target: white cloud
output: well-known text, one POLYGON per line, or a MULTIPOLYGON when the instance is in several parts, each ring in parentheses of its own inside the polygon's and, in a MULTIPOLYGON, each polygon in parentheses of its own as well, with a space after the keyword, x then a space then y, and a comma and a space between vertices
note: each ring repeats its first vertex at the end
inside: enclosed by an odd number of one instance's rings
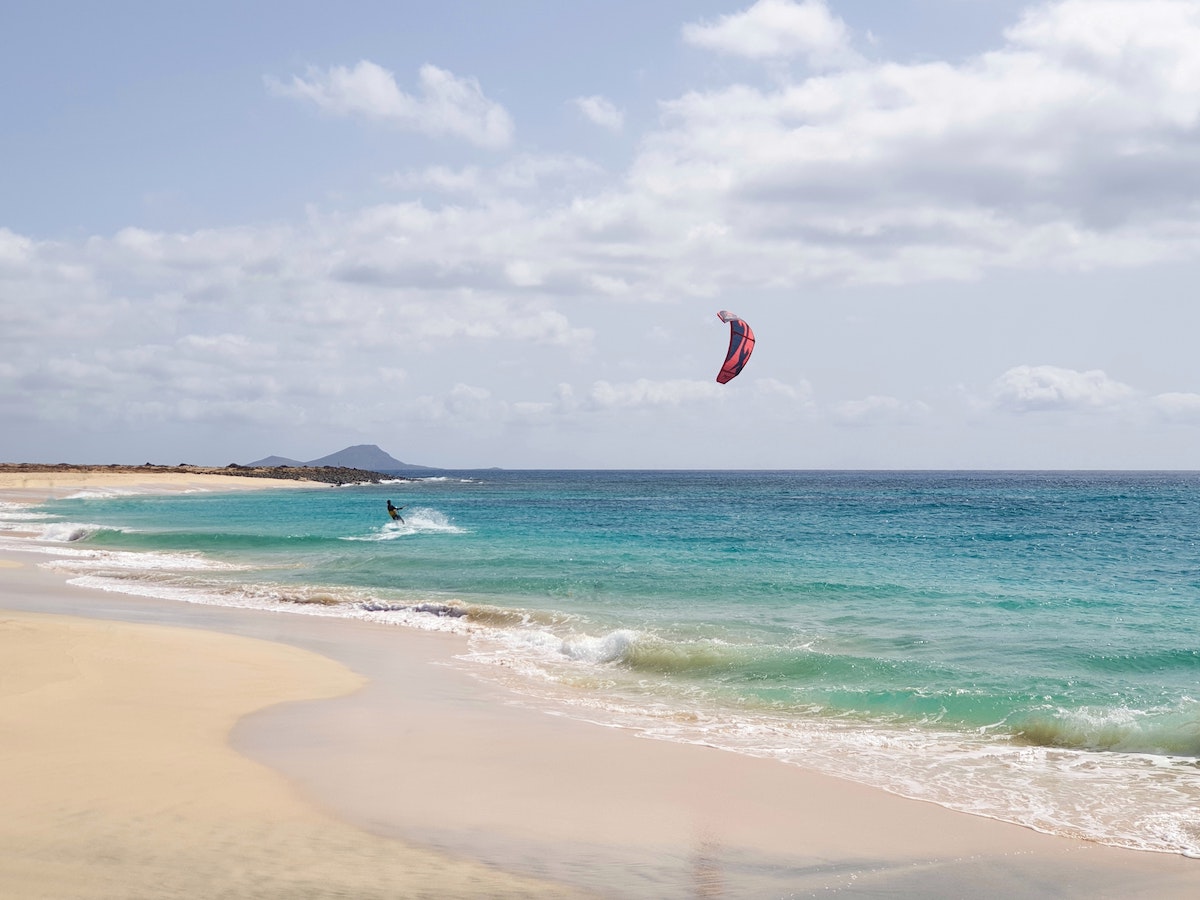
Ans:
POLYGON ((623 409, 676 407, 694 400, 714 398, 720 396, 720 387, 714 383, 681 379, 658 381, 643 378, 632 382, 613 384, 604 380, 595 382, 590 393, 590 400, 595 407, 606 409, 623 409))
POLYGON ((1021 365, 1008 370, 994 382, 992 393, 993 403, 1000 408, 1015 412, 1060 411, 1089 411, 1117 407, 1132 399, 1136 394, 1133 388, 1112 379, 1101 370, 1080 371, 1052 366, 1037 366, 1021 365))
POLYGON ((812 386, 806 379, 795 385, 786 383, 774 378, 754 378, 751 383, 756 396, 777 411, 815 410, 812 386))
POLYGON ((458 76, 427 63, 419 71, 420 94, 416 96, 401 91, 393 73, 370 61, 362 60, 355 67, 334 66, 326 72, 311 67, 305 77, 294 76, 289 84, 268 77, 267 86, 274 94, 312 101, 323 110, 336 115, 351 115, 387 121, 434 136, 449 135, 466 139, 482 147, 501 148, 512 142, 513 122, 504 107, 486 97, 477 79, 458 76))
POLYGON ((1200 424, 1200 394, 1177 392, 1170 392, 1156 395, 1150 399, 1151 406, 1165 421, 1189 424, 1200 424))
POLYGON ((542 284, 543 280, 537 266, 526 260, 513 260, 505 265, 505 273, 513 285, 520 287, 535 287, 542 284))
POLYGON ((592 275, 587 277, 587 283, 590 288, 600 294, 616 298, 627 297, 631 296, 631 288, 629 283, 623 279, 600 275, 592 275))
POLYGON ((848 29, 843 22, 831 13, 823 0, 805 0, 799 4, 792 0, 759 0, 754 5, 739 13, 722 16, 714 23, 695 23, 684 26, 683 35, 685 42, 723 53, 755 59, 773 59, 801 56, 813 67, 828 68, 856 64, 861 60, 851 47, 848 29))
POLYGON ((588 119, 595 124, 613 131, 620 131, 624 124, 624 113, 609 100, 601 96, 591 96, 575 98, 574 103, 584 115, 588 119))
POLYGON ((727 229, 720 247, 785 283, 819 280, 900 283, 930 278, 973 278, 990 268, 1052 267, 1078 269, 1192 258, 1200 251, 1200 169, 1194 163, 1200 123, 1200 7, 1193 2, 1112 2, 1039 5, 1008 33, 1005 46, 962 62, 878 63, 768 88, 741 83, 689 93, 663 104, 664 126, 646 137, 630 178, 642 198, 653 198, 682 234, 704 222, 727 229))
POLYGON ((1058 62, 1062 68, 1094 72, 1106 79, 1123 79, 1133 83, 1140 94, 1146 87, 1158 93, 1159 102, 1151 104, 1154 117, 1167 113, 1180 127, 1194 127, 1200 103, 1194 88, 1200 79, 1200 55, 1196 51, 1195 35, 1200 28, 1200 6, 1190 0, 1066 0, 1060 3, 1046 3, 1026 11, 1020 22, 1006 32, 1010 40, 1058 62))
POLYGON ((26 262, 30 257, 34 245, 32 241, 28 238, 13 232, 7 228, 0 227, 0 265, 6 264, 15 265, 26 262))
POLYGON ((924 403, 917 401, 905 401, 892 396, 872 395, 863 399, 842 402, 834 405, 829 412, 835 422, 842 425, 860 426, 876 424, 912 424, 929 414, 930 408, 924 403))
POLYGON ((487 167, 472 164, 456 169, 443 165, 433 165, 421 169, 393 173, 380 179, 385 185, 402 190, 428 190, 465 195, 476 201, 515 192, 539 191, 551 197, 560 187, 570 191, 582 180, 602 174, 602 170, 594 163, 580 156, 543 154, 520 154, 495 166, 487 167))
POLYGON ((593 162, 582 156, 561 154, 520 154, 496 169, 496 184, 502 188, 524 190, 546 188, 548 184, 558 182, 572 183, 582 178, 601 174, 602 170, 593 162))
MULTIPOLYGON (((528 358, 532 348, 555 348, 576 358, 585 355, 593 338, 535 288, 542 271, 542 260, 516 261, 512 243, 495 237, 505 229, 484 210, 467 217, 455 209, 434 213, 419 206, 401 205, 326 216, 313 213, 306 226, 272 226, 168 234, 133 228, 73 245, 14 241, 23 251, 0 276, 7 294, 25 301, 0 304, 0 348, 13 390, 0 391, 0 418, 18 413, 51 422, 87 416, 110 427, 157 419, 215 423, 233 418, 265 427, 300 420, 302 409, 318 410, 331 426, 346 422, 362 428, 380 414, 380 383, 428 383, 437 373, 503 355, 528 358), (523 284, 516 297, 512 281, 523 284), (498 349, 481 353, 483 343, 498 349)), ((459 391, 450 409, 465 410, 468 398, 459 391)))

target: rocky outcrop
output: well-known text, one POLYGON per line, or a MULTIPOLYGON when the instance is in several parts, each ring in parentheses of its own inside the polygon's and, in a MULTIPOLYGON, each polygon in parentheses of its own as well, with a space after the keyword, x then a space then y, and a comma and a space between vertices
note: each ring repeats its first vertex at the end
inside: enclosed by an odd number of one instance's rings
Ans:
POLYGON ((404 480, 396 476, 364 469, 342 466, 327 465, 319 466, 301 465, 297 466, 281 465, 271 467, 231 465, 216 471, 220 474, 225 474, 319 482, 338 485, 361 483, 378 483, 384 481, 404 480))

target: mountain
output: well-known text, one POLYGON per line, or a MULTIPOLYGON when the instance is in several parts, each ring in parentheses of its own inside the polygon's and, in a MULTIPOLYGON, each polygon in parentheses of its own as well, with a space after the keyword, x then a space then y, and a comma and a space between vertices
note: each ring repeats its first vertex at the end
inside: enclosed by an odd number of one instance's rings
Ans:
POLYGON ((254 466, 333 466, 354 468, 372 471, 394 472, 400 470, 417 470, 430 468, 406 463, 391 456, 376 445, 355 445, 318 459, 302 462, 278 456, 270 456, 247 465, 254 466))
POLYGON ((394 458, 376 445, 355 445, 321 458, 309 461, 308 466, 321 466, 325 465, 350 467, 371 470, 393 470, 403 468, 411 468, 408 464, 394 458))
POLYGON ((268 456, 268 457, 249 463, 249 467, 299 466, 303 466, 304 462, 278 456, 268 456))

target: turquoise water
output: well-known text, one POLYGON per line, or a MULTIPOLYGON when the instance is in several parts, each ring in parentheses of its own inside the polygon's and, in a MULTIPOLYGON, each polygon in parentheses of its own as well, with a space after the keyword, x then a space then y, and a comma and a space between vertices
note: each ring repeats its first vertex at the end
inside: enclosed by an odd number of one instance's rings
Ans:
POLYGON ((170 496, 84 495, 42 506, 41 536, 67 555, 55 563, 84 583, 159 597, 341 616, 464 632, 472 650, 461 662, 539 704, 668 740, 698 742, 802 764, 905 794, 1046 830, 1147 849, 1200 854, 1200 475, 1190 473, 510 472, 488 471, 379 486, 170 496), (404 524, 388 522, 384 506, 388 498, 403 506, 404 524))

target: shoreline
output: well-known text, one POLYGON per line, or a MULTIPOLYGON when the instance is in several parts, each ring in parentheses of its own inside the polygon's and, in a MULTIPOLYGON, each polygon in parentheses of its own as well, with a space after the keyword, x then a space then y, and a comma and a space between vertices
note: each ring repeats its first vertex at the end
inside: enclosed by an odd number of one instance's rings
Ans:
MULTIPOLYGON (((465 645, 455 636, 361 622, 181 604, 84 589, 36 566, 45 555, 4 550, 0 557, 20 565, 0 569, 4 606, 59 612, 94 620, 152 623, 273 642, 249 649, 255 659, 281 644, 311 652, 300 666, 309 673, 333 661, 367 679, 363 689, 329 699, 238 709, 230 740, 240 756, 258 761, 264 779, 280 778, 334 822, 404 845, 481 866, 491 881, 462 896, 498 895, 509 871, 582 890, 632 897, 813 895, 836 889, 850 895, 885 892, 907 896, 1194 896, 1200 889, 1200 863, 1177 856, 1118 849, 1050 835, 904 798, 781 763, 698 746, 645 739, 623 730, 573 720, 518 703, 501 688, 472 677, 454 659, 465 645)), ((137 684, 124 689, 121 702, 142 710, 152 701, 137 684)))

